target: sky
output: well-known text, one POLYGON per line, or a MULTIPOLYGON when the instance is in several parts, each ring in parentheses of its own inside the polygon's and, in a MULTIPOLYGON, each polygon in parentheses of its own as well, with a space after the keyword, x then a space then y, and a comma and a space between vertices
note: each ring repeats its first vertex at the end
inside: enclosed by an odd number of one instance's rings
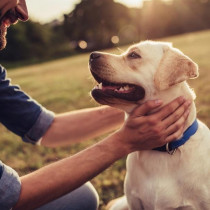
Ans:
MULTIPOLYGON (((28 8, 29 13, 29 17, 33 20, 38 21, 42 23, 46 23, 51 21, 55 19, 61 19, 63 16, 63 14, 68 13, 75 8, 74 7, 75 4, 80 2, 80 0, 26 0, 28 8)), ((114 1, 119 2, 129 7, 140 7, 142 2, 142 0, 116 0, 114 1)))

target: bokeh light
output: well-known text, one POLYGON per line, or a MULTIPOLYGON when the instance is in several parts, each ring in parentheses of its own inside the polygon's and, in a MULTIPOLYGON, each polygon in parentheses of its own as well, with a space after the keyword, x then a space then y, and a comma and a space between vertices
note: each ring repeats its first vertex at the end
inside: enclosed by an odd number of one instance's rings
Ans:
POLYGON ((83 40, 81 40, 78 45, 80 45, 78 46, 82 49, 86 49, 87 47, 87 42, 83 40))
POLYGON ((111 41, 114 45, 115 44, 119 43, 119 41, 120 41, 118 36, 112 36, 111 41))

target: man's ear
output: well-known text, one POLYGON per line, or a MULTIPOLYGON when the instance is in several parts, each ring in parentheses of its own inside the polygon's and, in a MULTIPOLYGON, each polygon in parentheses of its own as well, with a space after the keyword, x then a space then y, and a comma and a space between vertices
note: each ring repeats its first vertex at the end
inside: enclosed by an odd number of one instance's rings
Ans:
POLYGON ((178 49, 167 47, 165 50, 163 57, 160 62, 159 66, 155 74, 154 80, 156 88, 159 90, 164 90, 176 84, 184 81, 188 79, 192 79, 198 77, 199 73, 198 72, 198 68, 197 64, 193 62, 190 58, 185 55, 180 51, 178 49))

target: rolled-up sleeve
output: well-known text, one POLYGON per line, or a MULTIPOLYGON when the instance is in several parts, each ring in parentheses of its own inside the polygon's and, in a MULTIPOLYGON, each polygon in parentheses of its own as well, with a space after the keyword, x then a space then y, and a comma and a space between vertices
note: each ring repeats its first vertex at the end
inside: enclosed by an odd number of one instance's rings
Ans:
POLYGON ((3 210, 7 210, 12 209, 12 208, 17 202, 19 198, 21 190, 21 184, 20 179, 16 171, 15 171, 11 168, 0 161, 0 166, 2 169, 2 174, 0 180, 0 209, 3 210))
POLYGON ((28 142, 33 144, 37 142, 45 133, 47 129, 48 129, 52 122, 54 118, 54 113, 51 112, 43 108, 42 109, 42 110, 34 124, 32 126, 30 130, 22 137, 23 141, 28 142))
POLYGON ((43 108, 38 102, 34 100, 20 89, 20 87, 16 85, 12 85, 10 80, 6 76, 6 70, 0 65, 0 121, 3 125, 16 134, 22 137, 23 141, 29 142, 35 144, 44 134, 47 130, 51 124, 54 118, 54 113, 43 108))

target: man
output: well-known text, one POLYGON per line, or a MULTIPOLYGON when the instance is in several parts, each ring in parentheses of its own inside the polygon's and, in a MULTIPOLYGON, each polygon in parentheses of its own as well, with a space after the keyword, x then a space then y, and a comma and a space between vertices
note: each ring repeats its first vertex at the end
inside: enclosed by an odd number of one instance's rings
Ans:
MULTIPOLYGON (((1 162, 0 163, 0 209, 35 209, 39 207, 40 210, 49 209, 57 210, 72 209, 97 209, 97 195, 91 184, 86 182, 98 174, 111 165, 115 161, 136 150, 151 149, 155 147, 161 146, 175 139, 182 133, 185 121, 189 112, 190 101, 186 101, 182 96, 152 115, 146 115, 151 111, 161 105, 162 102, 158 100, 148 102, 134 110, 122 127, 124 116, 123 112, 119 110, 105 106, 98 108, 86 109, 59 115, 55 115, 51 112, 45 109, 35 101, 28 96, 16 86, 12 86, 6 76, 6 70, 0 66, 0 122, 13 132, 22 137, 23 140, 34 144, 38 142, 42 145, 51 147, 67 145, 76 142, 93 138, 121 127, 118 131, 92 146, 71 157, 69 157, 42 168, 34 172, 19 178, 15 171, 1 162)), ((6 36, 7 28, 19 20, 24 21, 28 20, 28 14, 25 0, 0 0, 0 50, 6 46, 6 36)))

